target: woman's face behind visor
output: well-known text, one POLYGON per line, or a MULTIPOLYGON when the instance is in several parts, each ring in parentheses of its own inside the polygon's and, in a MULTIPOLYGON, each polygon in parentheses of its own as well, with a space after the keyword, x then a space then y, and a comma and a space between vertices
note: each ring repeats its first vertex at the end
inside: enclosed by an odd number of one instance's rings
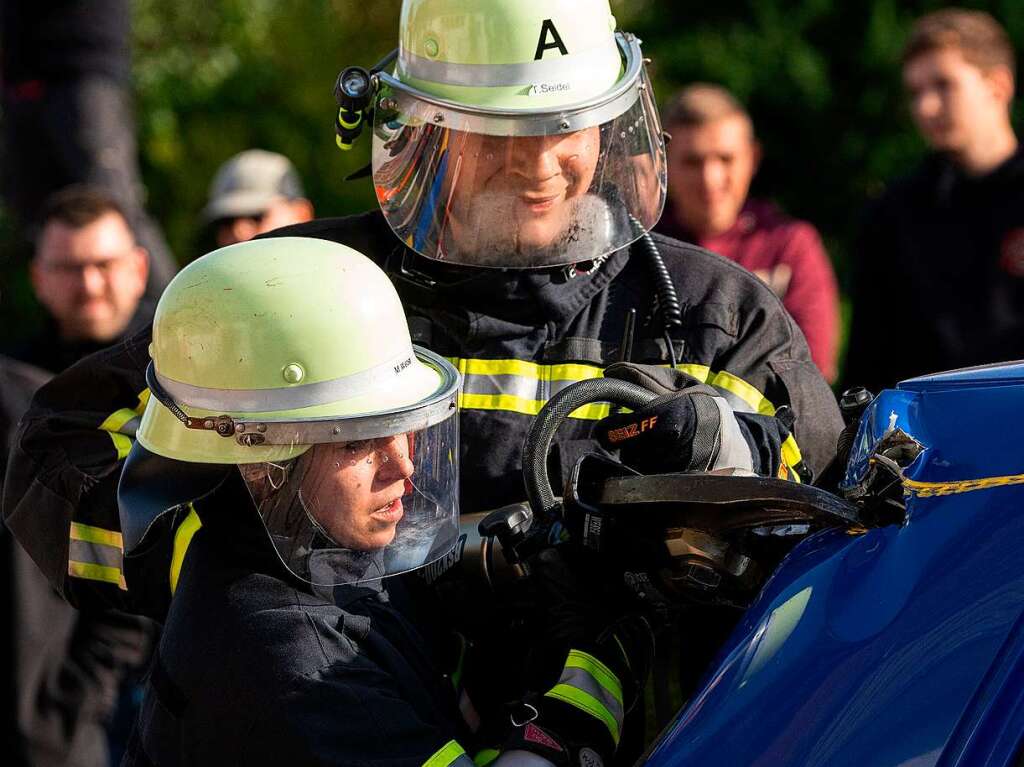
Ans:
POLYGON ((397 526, 404 516, 403 499, 411 490, 414 468, 410 455, 410 437, 403 434, 390 437, 339 444, 324 444, 313 447, 301 484, 300 493, 306 511, 330 538, 341 547, 358 551, 367 551, 384 548, 394 540, 397 526))

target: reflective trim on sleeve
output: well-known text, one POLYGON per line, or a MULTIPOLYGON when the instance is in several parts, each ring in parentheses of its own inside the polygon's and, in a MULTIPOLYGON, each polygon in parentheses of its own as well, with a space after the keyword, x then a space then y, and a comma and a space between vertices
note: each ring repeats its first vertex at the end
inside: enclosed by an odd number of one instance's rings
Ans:
POLYGON ((185 555, 194 535, 203 526, 194 508, 190 503, 190 512, 184 519, 175 532, 169 576, 171 595, 175 592, 185 555))
POLYGON ((617 678, 606 666, 589 654, 574 650, 570 653, 559 681, 545 696, 564 702, 575 707, 601 721, 608 729, 615 745, 619 742, 624 715, 621 684, 617 678))
MULTIPOLYGON (((463 376, 464 386, 459 396, 459 407, 465 410, 503 411, 535 416, 552 396, 573 383, 603 377, 603 368, 594 365, 569 363, 547 365, 518 359, 482 359, 453 357, 449 359, 463 376)), ((682 363, 675 368, 721 391, 731 406, 738 411, 774 416, 777 408, 755 386, 728 371, 714 371, 706 365, 682 363)), ((606 403, 591 403, 574 411, 569 417, 584 420, 599 420, 610 414, 612 408, 606 403)), ((803 460, 794 436, 789 435, 782 445, 782 457, 788 467, 795 467, 803 460)), ((798 472, 792 471, 791 476, 799 482, 798 472)))
POLYGON ((116 584, 125 591, 126 585, 122 574, 123 552, 122 535, 118 532, 76 522, 71 522, 69 530, 69 550, 68 573, 73 577, 116 584))
POLYGON ((82 579, 111 583, 116 585, 122 590, 128 590, 120 569, 91 563, 69 560, 68 572, 70 576, 82 579))
POLYGON ((450 740, 423 763, 423 767, 449 767, 452 765, 457 765, 457 767, 474 767, 474 762, 468 756, 461 745, 454 740, 450 740))
POLYGON ((108 432, 114 445, 118 460, 124 459, 130 451, 133 444, 134 437, 150 395, 149 389, 145 389, 138 395, 138 403, 134 409, 122 408, 109 415, 99 426, 99 430, 108 432))
POLYGON ((491 748, 481 749, 474 757, 473 762, 478 767, 485 767, 497 759, 501 752, 499 750, 491 748))

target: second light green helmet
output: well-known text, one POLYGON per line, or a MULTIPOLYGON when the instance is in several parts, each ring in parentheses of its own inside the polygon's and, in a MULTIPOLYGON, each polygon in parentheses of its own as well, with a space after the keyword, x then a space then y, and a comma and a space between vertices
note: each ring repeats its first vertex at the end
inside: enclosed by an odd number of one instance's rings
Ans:
POLYGON ((629 244, 657 222, 664 203, 666 174, 663 138, 638 39, 617 31, 607 0, 404 0, 402 8, 399 47, 389 64, 374 75, 373 179, 380 206, 395 233, 411 248, 434 260, 477 266, 532 268, 595 261, 629 244))

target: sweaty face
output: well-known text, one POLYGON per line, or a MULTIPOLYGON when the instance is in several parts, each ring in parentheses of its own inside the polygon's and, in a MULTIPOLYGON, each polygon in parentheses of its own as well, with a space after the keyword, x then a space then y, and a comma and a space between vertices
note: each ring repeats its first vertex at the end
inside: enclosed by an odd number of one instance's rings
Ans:
POLYGON ((57 322, 62 337, 67 340, 112 341, 126 329, 144 292, 147 275, 147 253, 137 246, 127 224, 119 214, 110 212, 84 227, 73 228, 59 221, 52 221, 43 230, 31 268, 31 276, 36 295, 57 322))
POLYGON ((673 138, 668 147, 668 163, 669 194, 675 215, 691 233, 703 238, 721 234, 733 226, 746 199, 759 158, 759 148, 753 137, 749 121, 743 115, 734 115, 698 126, 677 126, 668 128, 673 138))
POLYGON ((453 131, 450 140, 450 159, 447 169, 451 198, 451 234, 465 248, 479 252, 485 258, 491 250, 495 256, 523 252, 530 253, 558 246, 579 224, 580 216, 586 212, 581 203, 593 180, 600 153, 600 128, 594 127, 567 135, 551 136, 497 137, 453 131))
POLYGON ((411 489, 410 479, 413 474, 409 436, 404 434, 385 438, 340 444, 322 444, 315 447, 301 485, 300 493, 303 504, 307 511, 336 544, 344 548, 359 551, 372 551, 389 545, 395 537, 396 527, 404 514, 402 499, 411 489))
POLYGON ((908 61, 903 70, 903 79, 913 120, 926 142, 935 150, 956 153, 965 152, 991 132, 993 126, 1007 120, 1007 104, 1006 97, 990 75, 964 60, 962 52, 954 48, 946 48, 923 53, 908 61))

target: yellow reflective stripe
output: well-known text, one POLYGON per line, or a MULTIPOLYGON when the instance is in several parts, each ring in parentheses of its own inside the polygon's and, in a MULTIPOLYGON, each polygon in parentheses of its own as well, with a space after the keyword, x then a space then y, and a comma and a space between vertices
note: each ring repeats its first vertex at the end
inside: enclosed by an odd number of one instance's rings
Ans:
POLYGON ((116 411, 105 419, 99 428, 106 431, 117 432, 129 421, 139 416, 134 410, 125 408, 116 411))
POLYGON ((69 539, 115 547, 119 549, 123 550, 123 540, 120 532, 114 531, 92 526, 77 522, 70 522, 69 539))
POLYGON ((120 568, 69 560, 68 572, 71 576, 83 579, 105 582, 118 585, 121 590, 128 590, 120 568))
POLYGON ((562 701, 579 709, 603 722, 608 729, 615 744, 618 744, 620 735, 619 724, 612 713, 598 699, 574 686, 566 684, 557 684, 544 695, 562 701))
POLYGON ((450 740, 436 752, 427 760, 423 763, 423 767, 448 767, 455 762, 461 757, 465 756, 465 752, 462 746, 454 740, 450 740))
MULTIPOLYGON (((783 443, 781 447, 781 452, 783 460, 788 467, 794 467, 803 461, 801 452, 794 437, 790 434, 783 443)), ((793 471, 790 476, 795 482, 800 483, 801 481, 798 473, 793 471)))
POLYGON ((676 365, 674 368, 688 374, 702 382, 706 383, 711 373, 710 367, 703 365, 692 363, 682 363, 676 365))
POLYGON ((516 359, 493 359, 449 358, 452 363, 465 375, 514 375, 540 381, 546 380, 551 381, 562 380, 577 381, 603 377, 603 368, 592 365, 572 363, 565 363, 548 365, 516 359))
POLYGON ((619 704, 623 706, 623 697, 621 683, 614 673, 596 657, 578 650, 570 650, 565 666, 567 668, 576 668, 588 672, 619 704))
POLYGON ((121 429, 130 421, 142 415, 149 400, 150 393, 147 387, 138 396, 138 403, 134 409, 122 408, 112 413, 99 425, 98 429, 107 432, 110 436, 113 443, 118 460, 124 459, 129 453, 134 441, 127 435, 120 433, 121 429))
POLYGON ((473 762, 478 767, 485 767, 497 759, 501 752, 496 749, 489 748, 480 750, 474 757, 473 762))
POLYGON ((108 432, 111 439, 114 445, 118 461, 127 457, 130 452, 133 445, 131 438, 116 432, 108 432))
POLYGON ((194 535, 202 526, 201 522, 193 507, 189 504, 191 510, 179 526, 175 533, 169 576, 171 593, 174 595, 185 555, 194 535))
MULTIPOLYGON (((459 395, 459 406, 464 409, 483 410, 498 410, 514 412, 526 415, 537 415, 545 404, 545 401, 529 399, 505 394, 470 394, 464 393, 459 395)), ((592 420, 599 420, 610 414, 611 406, 606 403, 591 403, 571 412, 570 417, 579 419, 592 420)))

